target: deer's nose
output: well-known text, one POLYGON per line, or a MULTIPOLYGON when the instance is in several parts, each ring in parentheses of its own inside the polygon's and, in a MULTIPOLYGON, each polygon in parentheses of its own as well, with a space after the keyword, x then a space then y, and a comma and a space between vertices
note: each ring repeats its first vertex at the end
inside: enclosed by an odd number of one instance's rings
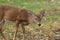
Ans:
POLYGON ((38 26, 41 26, 41 24, 38 24, 38 26))

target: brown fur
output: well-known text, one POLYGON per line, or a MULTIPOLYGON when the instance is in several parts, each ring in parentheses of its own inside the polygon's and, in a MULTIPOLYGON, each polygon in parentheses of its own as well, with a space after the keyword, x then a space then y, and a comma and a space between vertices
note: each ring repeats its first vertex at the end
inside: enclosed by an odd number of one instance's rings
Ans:
POLYGON ((0 20, 5 19, 13 21, 20 20, 27 20, 28 12, 26 9, 22 9, 10 6, 4 5, 0 5, 0 17, 1 15, 0 20))
MULTIPOLYGON (((34 13, 26 9, 23 9, 23 8, 17 8, 18 7, 8 6, 8 5, 0 5, 0 21, 4 20, 3 23, 6 20, 12 21, 15 22, 15 27, 16 27, 16 29, 13 40, 16 40, 16 34, 17 34, 18 28, 20 23, 23 30, 23 33, 24 35, 23 35, 24 36, 23 39, 25 40, 25 28, 24 28, 24 25, 26 25, 32 23, 34 21, 38 23, 39 22, 39 18, 41 20, 41 18, 44 14, 43 14, 45 11, 45 10, 41 12, 41 15, 40 14, 38 16, 36 16, 33 14, 34 13), (42 16, 41 15, 42 15, 42 16), (40 17, 39 17, 40 16, 40 17)), ((4 39, 4 40, 7 40, 7 38, 5 38, 1 30, 2 30, 2 26, 0 25, 0 32, 4 39)), ((0 24, 2 24, 1 22, 0 24)))

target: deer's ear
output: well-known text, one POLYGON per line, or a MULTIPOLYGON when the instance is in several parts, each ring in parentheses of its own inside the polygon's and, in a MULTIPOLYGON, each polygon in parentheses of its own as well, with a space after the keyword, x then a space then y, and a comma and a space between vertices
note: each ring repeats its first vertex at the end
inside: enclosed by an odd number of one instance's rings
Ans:
POLYGON ((40 19, 42 19, 42 17, 43 17, 45 13, 45 9, 43 10, 41 10, 39 14, 36 16, 40 19))

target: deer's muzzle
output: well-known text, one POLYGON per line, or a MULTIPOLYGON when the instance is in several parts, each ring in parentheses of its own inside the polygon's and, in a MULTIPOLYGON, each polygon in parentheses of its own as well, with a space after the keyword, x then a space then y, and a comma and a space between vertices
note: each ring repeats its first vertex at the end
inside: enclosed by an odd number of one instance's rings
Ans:
POLYGON ((41 24, 38 24, 38 26, 41 26, 41 24))

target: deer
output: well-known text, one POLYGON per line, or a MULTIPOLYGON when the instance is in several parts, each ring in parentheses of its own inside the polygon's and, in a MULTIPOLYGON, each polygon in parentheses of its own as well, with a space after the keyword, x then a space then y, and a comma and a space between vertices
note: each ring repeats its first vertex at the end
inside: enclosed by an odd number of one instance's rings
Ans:
POLYGON ((0 5, 0 33, 4 40, 8 40, 4 35, 3 30, 2 32, 3 25, 4 25, 6 21, 10 21, 14 22, 15 26, 14 24, 15 28, 15 30, 13 40, 17 40, 16 39, 17 34, 19 26, 20 23, 23 33, 23 40, 25 40, 25 27, 23 27, 32 23, 34 23, 38 25, 39 26, 41 26, 41 20, 44 15, 45 11, 46 10, 41 10, 41 12, 40 13, 36 15, 35 13, 30 10, 24 8, 20 8, 8 5, 0 5))

